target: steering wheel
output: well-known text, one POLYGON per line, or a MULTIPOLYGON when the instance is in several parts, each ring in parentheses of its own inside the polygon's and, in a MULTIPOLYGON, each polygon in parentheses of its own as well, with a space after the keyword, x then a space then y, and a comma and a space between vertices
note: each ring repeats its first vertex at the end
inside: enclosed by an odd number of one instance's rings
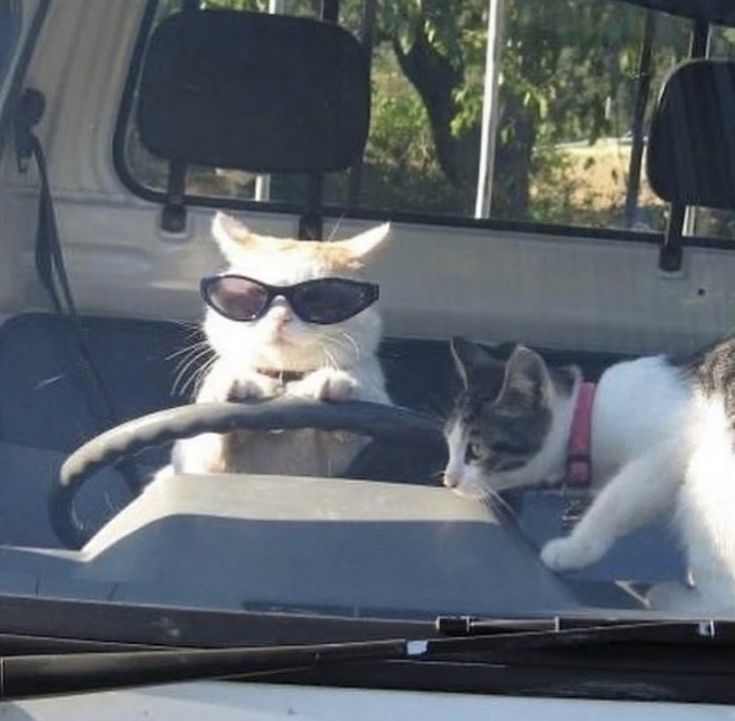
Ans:
POLYGON ((116 463, 145 449, 176 440, 208 432, 225 433, 240 429, 261 430, 293 430, 309 428, 327 431, 345 431, 396 444, 435 450, 444 446, 441 422, 437 417, 403 408, 367 402, 352 401, 336 403, 299 401, 276 399, 258 402, 196 404, 171 408, 128 421, 100 434, 83 445, 66 459, 52 488, 49 500, 49 515, 53 529, 64 546, 74 549, 81 548, 91 535, 80 523, 74 512, 73 502, 80 489, 102 467, 116 463))

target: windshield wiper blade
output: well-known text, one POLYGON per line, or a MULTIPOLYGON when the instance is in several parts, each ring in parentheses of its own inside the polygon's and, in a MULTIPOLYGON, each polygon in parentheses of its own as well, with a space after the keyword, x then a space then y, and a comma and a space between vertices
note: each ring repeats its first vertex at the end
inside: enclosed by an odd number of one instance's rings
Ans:
POLYGON ((438 617, 437 629, 448 636, 430 642, 434 653, 471 653, 475 651, 499 651, 529 649, 546 649, 609 644, 653 643, 677 645, 688 644, 707 644, 728 645, 735 644, 735 624, 711 620, 636 620, 590 619, 579 617, 561 617, 517 619, 475 619, 464 617, 438 617), (464 632, 458 631, 461 626, 465 628, 464 632))
POLYGON ((295 671, 337 664, 376 661, 428 661, 469 654, 513 651, 527 649, 559 649, 612 643, 735 644, 735 624, 710 621, 642 621, 628 622, 596 621, 596 625, 586 625, 579 619, 556 619, 496 619, 495 632, 446 638, 402 639, 310 645, 212 649, 145 650, 122 652, 91 652, 0 657, 0 700, 114 689, 136 686, 202 680, 255 677, 274 672, 295 671), (521 626, 535 623, 553 624, 553 628, 530 630, 521 626), (564 623, 583 625, 563 628, 564 623), (510 628, 511 624, 519 624, 520 630, 510 628), (498 632, 503 623, 507 627, 498 632))
POLYGON ((406 659, 409 655, 409 642, 402 640, 388 640, 347 643, 262 647, 248 647, 109 652, 91 652, 29 655, 0 657, 0 701, 34 697, 116 689, 144 685, 255 676, 276 672, 296 670, 337 663, 376 660, 406 659))
POLYGON ((465 615, 438 616, 435 620, 435 628, 441 636, 465 636, 531 632, 556 632, 564 630, 613 627, 618 629, 619 634, 624 627, 659 626, 669 627, 673 624, 678 628, 685 627, 684 633, 690 633, 693 625, 704 635, 710 634, 714 635, 717 629, 721 632, 734 626, 727 622, 710 620, 700 621, 668 619, 655 619, 583 616, 513 617, 494 617, 488 618, 465 615))

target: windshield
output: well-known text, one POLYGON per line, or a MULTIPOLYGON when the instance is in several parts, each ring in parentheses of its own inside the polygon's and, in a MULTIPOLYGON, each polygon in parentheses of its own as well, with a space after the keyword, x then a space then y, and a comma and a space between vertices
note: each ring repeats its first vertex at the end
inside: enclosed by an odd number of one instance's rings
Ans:
POLYGON ((735 611, 735 463, 732 440, 735 347, 732 318, 735 146, 729 122, 735 97, 735 18, 725 8, 710 17, 676 3, 611 0, 439 0, 429 3, 358 0, 169 0, 114 3, 53 3, 44 20, 34 2, 0 3, 23 21, 10 46, 0 48, 0 252, 0 474, 0 595, 332 620, 432 621, 438 616, 730 617, 735 611))

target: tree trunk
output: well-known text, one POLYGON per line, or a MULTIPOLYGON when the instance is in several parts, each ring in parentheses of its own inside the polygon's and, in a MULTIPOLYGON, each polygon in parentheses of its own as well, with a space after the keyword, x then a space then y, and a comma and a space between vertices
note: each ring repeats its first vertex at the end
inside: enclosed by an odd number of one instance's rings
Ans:
POLYGON ((536 138, 536 124, 520 98, 510 94, 503 99, 501 120, 498 131, 501 136, 507 135, 508 140, 504 143, 498 142, 496 151, 493 196, 493 216, 519 220, 526 219, 530 196, 530 180, 532 159, 536 138))
POLYGON ((458 140, 451 132, 451 123, 457 112, 457 107, 452 93, 463 83, 463 70, 452 67, 451 63, 431 46, 422 28, 417 33, 415 40, 408 51, 404 52, 396 38, 393 39, 393 47, 402 72, 419 93, 428 115, 439 165, 452 186, 460 187, 466 184, 468 179, 463 171, 458 140))

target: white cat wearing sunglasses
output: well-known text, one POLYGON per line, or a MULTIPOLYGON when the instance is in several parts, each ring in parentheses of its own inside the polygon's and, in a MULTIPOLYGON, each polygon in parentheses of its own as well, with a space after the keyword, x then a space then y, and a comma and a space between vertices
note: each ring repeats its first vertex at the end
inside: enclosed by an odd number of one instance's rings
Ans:
MULTIPOLYGON (((376 352, 381 336, 381 320, 375 305, 379 288, 358 276, 388 239, 388 223, 346 240, 327 242, 300 241, 258 236, 232 217, 217 212, 211 231, 230 267, 224 273, 201 280, 201 291, 207 307, 202 330, 213 355, 196 396, 196 403, 259 399, 280 396, 337 401, 351 399, 390 404, 376 352)), ((178 473, 242 472, 306 475, 340 475, 364 445, 364 440, 345 433, 319 432, 308 429, 280 433, 241 431, 224 435, 209 433, 176 442, 172 456, 172 466, 178 473)))

